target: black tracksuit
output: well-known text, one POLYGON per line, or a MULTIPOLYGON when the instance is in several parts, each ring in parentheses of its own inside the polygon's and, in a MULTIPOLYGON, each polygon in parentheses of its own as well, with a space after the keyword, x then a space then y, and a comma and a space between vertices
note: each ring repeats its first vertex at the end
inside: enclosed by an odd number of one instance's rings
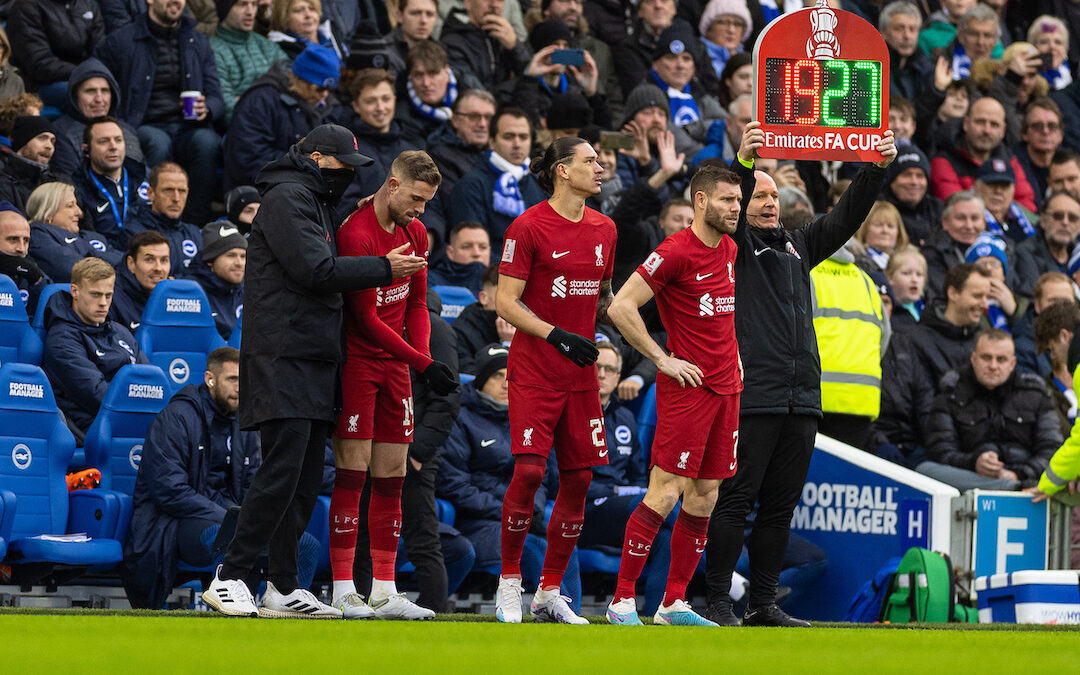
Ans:
POLYGON ((732 573, 742 548, 746 517, 757 502, 757 516, 747 543, 751 566, 749 610, 772 604, 787 543, 791 516, 805 481, 821 411, 820 363, 812 318, 812 302, 808 272, 842 246, 859 228, 880 192, 885 170, 870 164, 861 169, 832 212, 791 233, 782 227, 766 229, 749 226, 744 215, 755 185, 754 173, 736 159, 731 166, 742 178, 742 214, 734 238, 739 247, 735 265, 736 287, 736 331, 745 372, 744 390, 741 395, 739 467, 735 476, 723 482, 710 524, 707 551, 708 597, 710 604, 728 597, 732 573))

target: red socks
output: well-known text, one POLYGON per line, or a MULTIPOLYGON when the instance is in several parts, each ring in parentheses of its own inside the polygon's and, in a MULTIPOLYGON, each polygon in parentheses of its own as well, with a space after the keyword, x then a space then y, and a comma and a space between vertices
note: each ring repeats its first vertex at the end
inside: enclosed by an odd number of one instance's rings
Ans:
POLYGON ((329 510, 329 548, 332 573, 334 581, 351 581, 353 577, 354 552, 357 540, 358 508, 366 477, 368 472, 343 469, 337 469, 329 510))
POLYGON ((709 516, 693 516, 681 510, 672 531, 671 544, 671 561, 669 569, 668 580, 662 604, 666 607, 676 600, 685 599, 686 588, 699 562, 706 545, 709 520, 709 516))
POLYGON ((372 477, 371 482, 372 488, 371 499, 368 515, 368 525, 370 536, 370 549, 372 560, 372 579, 391 581, 395 580, 395 565, 402 520, 401 509, 401 496, 404 476, 398 477, 372 477))
POLYGON ((664 521, 663 517, 647 506, 644 502, 640 502, 630 516, 627 522, 616 590, 614 595, 615 601, 627 598, 636 598, 636 583, 647 561, 653 541, 664 521))
POLYGON ((546 462, 542 457, 531 455, 520 455, 515 458, 514 473, 503 499, 501 543, 501 576, 506 577, 521 577, 520 564, 525 540, 531 525, 535 493, 542 481, 544 475, 546 462))
POLYGON ((584 517, 585 500, 592 475, 591 468, 562 471, 559 480, 560 484, 548 528, 546 553, 539 585, 540 589, 558 588, 561 584, 569 559, 581 534, 584 517))

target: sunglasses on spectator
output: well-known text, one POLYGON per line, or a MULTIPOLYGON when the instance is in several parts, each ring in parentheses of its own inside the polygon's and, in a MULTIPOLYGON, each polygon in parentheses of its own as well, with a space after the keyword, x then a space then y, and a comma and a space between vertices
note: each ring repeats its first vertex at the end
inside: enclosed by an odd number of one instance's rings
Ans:
POLYGON ((470 122, 477 122, 482 120, 485 121, 490 122, 494 116, 493 114, 489 114, 474 112, 460 112, 456 115, 470 122))
POLYGON ((1073 224, 1080 223, 1080 214, 1061 211, 1055 211, 1047 214, 1051 219, 1060 222, 1065 222, 1073 224))
POLYGON ((1054 132, 1061 129, 1061 125, 1056 122, 1035 122, 1028 125, 1028 129, 1033 129, 1040 132, 1054 132))

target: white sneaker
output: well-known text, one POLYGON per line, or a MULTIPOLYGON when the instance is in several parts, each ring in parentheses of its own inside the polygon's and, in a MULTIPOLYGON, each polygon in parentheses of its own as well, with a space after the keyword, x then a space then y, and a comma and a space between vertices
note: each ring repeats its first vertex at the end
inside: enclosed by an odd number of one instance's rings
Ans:
POLYGON ((341 611, 344 619, 370 619, 375 617, 375 613, 373 609, 367 605, 362 596, 355 592, 345 594, 342 598, 335 599, 332 604, 333 607, 341 611))
POLYGON ((500 577, 498 588, 496 592, 496 617, 499 622, 510 623, 521 623, 522 617, 522 590, 521 580, 516 578, 506 578, 500 577))
POLYGON ((606 611, 606 616, 609 623, 616 625, 643 625, 637 613, 635 598, 624 598, 617 601, 613 598, 606 611))
POLYGON ((557 590, 549 592, 538 590, 534 595, 531 607, 531 614, 536 622, 551 622, 578 625, 588 625, 588 620, 575 614, 568 604, 570 598, 560 595, 557 590))
POLYGON ((203 593, 202 597, 204 602, 218 612, 228 616, 256 617, 259 613, 248 587, 241 579, 220 580, 221 564, 216 569, 214 578, 209 587, 203 593))
POLYGON ((421 607, 412 602, 402 593, 396 593, 390 595, 380 603, 371 605, 375 617, 380 619, 401 620, 425 620, 434 618, 435 612, 429 609, 421 607))
POLYGON ((342 619, 342 611, 321 602, 308 590, 298 588, 286 595, 280 593, 272 583, 268 582, 267 587, 258 611, 259 616, 269 618, 302 618, 325 619, 342 619))

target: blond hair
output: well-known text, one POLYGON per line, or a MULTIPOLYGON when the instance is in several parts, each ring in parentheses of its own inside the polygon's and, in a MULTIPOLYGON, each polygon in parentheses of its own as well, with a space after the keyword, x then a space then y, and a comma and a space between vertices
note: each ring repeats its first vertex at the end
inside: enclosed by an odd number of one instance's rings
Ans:
POLYGON ((877 217, 882 217, 893 223, 897 228, 897 238, 894 247, 894 251, 910 245, 910 241, 901 216, 897 208, 890 202, 878 200, 873 205, 859 229, 855 235, 855 239, 865 246, 870 224, 877 217))
POLYGON ((305 2, 312 6, 314 12, 322 16, 321 4, 320 0, 273 0, 271 9, 270 26, 271 30, 282 31, 288 30, 288 24, 289 16, 294 5, 298 2, 305 2))
POLYGON ((903 265, 904 261, 913 259, 917 261, 922 268, 925 274, 927 270, 927 263, 925 258, 918 248, 912 245, 907 245, 902 248, 897 247, 891 255, 886 266, 885 271, 886 277, 891 280, 893 274, 903 265))
POLYGON ((74 197, 75 189, 73 185, 62 182, 48 182, 40 185, 31 192, 26 203, 26 213, 30 221, 49 223, 51 219, 58 211, 69 193, 74 197))
POLYGON ((76 262, 72 268, 71 275, 71 285, 78 286, 84 283, 91 283, 115 277, 116 272, 112 266, 102 259, 94 257, 87 257, 76 262))

